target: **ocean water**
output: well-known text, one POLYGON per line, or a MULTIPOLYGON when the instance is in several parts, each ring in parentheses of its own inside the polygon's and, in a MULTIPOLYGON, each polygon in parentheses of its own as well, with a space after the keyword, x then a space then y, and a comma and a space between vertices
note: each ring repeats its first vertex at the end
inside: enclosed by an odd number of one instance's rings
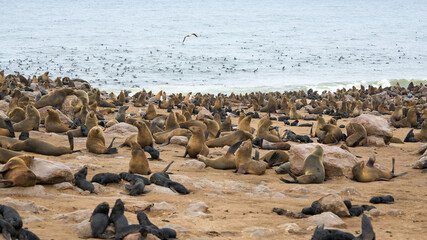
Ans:
POLYGON ((143 88, 156 91, 162 89, 168 92, 207 92, 216 93, 295 90, 312 88, 333 90, 337 88, 363 84, 370 84, 387 86, 399 82, 406 84, 411 80, 427 83, 427 2, 422 0, 322 0, 271 0, 261 1, 247 0, 151 1, 97 0, 90 1, 76 0, 22 0, 10 1, 2 0, 0 19, 0 68, 9 73, 19 72, 26 76, 37 75, 49 70, 51 78, 58 76, 78 77, 89 81, 93 86, 110 91, 130 88, 135 91, 143 88), (183 37, 194 32, 198 37, 188 37, 183 44, 183 37))

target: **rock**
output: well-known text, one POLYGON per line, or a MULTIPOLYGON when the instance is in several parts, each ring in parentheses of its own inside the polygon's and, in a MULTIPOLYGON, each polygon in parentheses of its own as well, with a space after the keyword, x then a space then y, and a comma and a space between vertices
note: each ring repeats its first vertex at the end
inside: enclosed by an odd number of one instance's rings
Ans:
POLYGON ((32 187, 18 187, 8 188, 4 188, 0 191, 0 195, 12 196, 27 197, 33 197, 50 198, 53 196, 51 195, 47 195, 45 189, 42 185, 36 185, 32 187))
POLYGON ((74 118, 75 108, 79 103, 79 100, 77 96, 73 95, 70 95, 66 97, 60 109, 62 113, 63 113, 71 119, 74 118))
POLYGON ((189 140, 188 139, 186 136, 174 136, 170 138, 170 144, 175 144, 183 146, 186 146, 187 145, 189 140))
POLYGON ((377 136, 382 137, 386 139, 386 142, 393 137, 393 133, 389 126, 389 122, 385 119, 381 117, 372 115, 373 114, 363 114, 359 116, 350 120, 346 126, 347 134, 349 136, 354 133, 354 129, 352 128, 351 123, 358 123, 364 126, 367 132, 368 137, 369 136, 377 136))
POLYGON ((71 221, 77 222, 81 222, 87 220, 89 220, 92 214, 93 210, 87 209, 83 210, 78 210, 73 212, 57 214, 53 216, 53 219, 58 221, 67 223, 71 221))
POLYGON ((295 192, 299 193, 306 194, 310 193, 310 190, 305 187, 301 186, 296 186, 288 190, 291 192, 295 192))
POLYGON ((283 198, 288 197, 284 194, 279 192, 274 192, 271 194, 271 198, 283 198))
POLYGON ((136 214, 141 211, 147 211, 151 210, 151 209, 154 205, 155 204, 143 201, 137 201, 139 202, 135 205, 136 204, 125 203, 125 211, 134 213, 136 214))
POLYGON ((39 94, 41 97, 41 92, 36 90, 34 91, 22 91, 22 94, 27 97, 31 100, 35 101, 37 98, 39 94))
POLYGON ((293 234, 298 233, 301 229, 298 224, 294 223, 288 223, 280 225, 279 224, 278 228, 283 230, 287 233, 293 234))
MULTIPOLYGON (((69 123, 72 123, 72 121, 70 117, 69 117, 63 113, 61 111, 57 110, 58 113, 60 118, 61 123, 68 127, 69 123)), ((52 109, 52 106, 47 106, 39 109, 38 110, 40 113, 41 120, 45 120, 48 114, 47 115, 47 111, 48 109, 52 109)))
POLYGON ((200 109, 197 115, 196 120, 201 120, 205 118, 207 116, 209 117, 207 118, 213 119, 212 113, 208 110, 204 109, 201 110, 200 109))
POLYGON ((208 179, 204 178, 200 178, 192 182, 194 187, 199 188, 199 189, 202 188, 210 187, 213 188, 222 189, 223 187, 224 186, 220 183, 214 182, 208 179))
POLYGON ((427 156, 422 156, 422 157, 413 164, 412 163, 412 168, 417 169, 421 169, 422 167, 425 163, 426 161, 427 163, 427 156))
POLYGON ((161 202, 159 203, 154 203, 153 207, 151 207, 151 210, 154 211, 175 211, 176 209, 175 207, 170 204, 166 202, 161 202))
POLYGON ((366 144, 369 146, 381 147, 385 147, 386 145, 383 137, 375 136, 367 136, 366 140, 366 144))
POLYGON ((320 202, 322 212, 331 212, 339 216, 340 217, 350 217, 350 214, 345 204, 344 205, 344 200, 338 195, 334 194, 330 194, 328 195, 323 197, 318 200, 319 204, 320 202))
POLYGON ((5 113, 8 111, 9 103, 4 100, 0 100, 0 110, 4 112, 5 113))
POLYGON ((271 192, 272 192, 272 190, 266 186, 264 185, 259 185, 255 187, 253 187, 252 192, 254 194, 258 195, 262 195, 266 197, 269 197, 271 192))
POLYGON ((37 183, 46 184, 54 184, 64 182, 69 182, 73 180, 73 175, 70 168, 64 164, 59 162, 52 161, 43 159, 36 158, 30 163, 30 168, 34 173, 37 177, 37 183))
POLYGON ((208 206, 203 202, 199 202, 197 203, 193 203, 189 204, 189 208, 184 211, 184 214, 187 216, 192 217, 211 218, 212 218, 212 215, 206 214, 208 211, 208 206))
POLYGON ((24 224, 32 222, 40 222, 44 221, 43 219, 35 216, 22 216, 22 220, 24 224))
POLYGON ((0 118, 3 119, 8 119, 8 117, 4 111, 0 110, 0 118))
POLYGON ((4 205, 14 208, 15 210, 28 212, 33 213, 39 213, 47 210, 47 208, 43 206, 38 207, 34 202, 30 200, 25 202, 19 202, 18 200, 7 197, 8 198, 1 199, 1 203, 4 205))
POLYGON ((198 180, 195 180, 185 175, 174 174, 170 174, 172 175, 169 175, 170 179, 177 182, 182 183, 192 183, 198 180))
POLYGON ((182 164, 180 165, 187 168, 196 169, 200 170, 205 168, 206 166, 206 164, 200 161, 193 159, 191 160, 189 160, 182 164))
POLYGON ((402 210, 398 209, 391 209, 393 210, 389 210, 387 213, 388 215, 396 217, 402 215, 404 215, 404 212, 402 210))
POLYGON ((149 191, 154 194, 155 193, 165 194, 172 195, 179 195, 179 194, 173 191, 169 188, 163 187, 157 185, 151 184, 152 185, 148 185, 144 188, 148 191, 149 191))
POLYGON ((352 167, 357 163, 357 159, 354 155, 347 151, 338 147, 330 146, 322 144, 316 143, 310 143, 306 144, 292 145, 289 154, 289 161, 291 166, 291 170, 294 174, 299 175, 303 175, 303 164, 306 157, 313 152, 314 148, 318 145, 322 146, 324 151, 323 160, 323 165, 324 163, 326 177, 345 176, 351 179, 353 178, 352 167))
POLYGON ((94 193, 96 193, 97 194, 106 192, 106 188, 102 185, 98 183, 94 182, 91 183, 94 185, 94 193))
POLYGON ((344 187, 340 192, 339 194, 346 195, 361 196, 361 194, 356 188, 352 187, 344 187))
POLYGON ((308 220, 316 225, 324 225, 326 229, 327 228, 330 227, 340 228, 344 228, 346 227, 346 223, 339 217, 338 216, 331 212, 323 212, 323 213, 309 217, 308 220))
POLYGON ((250 227, 242 229, 244 230, 241 231, 245 233, 250 233, 250 237, 255 238, 261 238, 273 236, 275 233, 273 229, 269 229, 262 227, 250 227))
POLYGON ((168 224, 160 228, 170 228, 175 230, 176 232, 181 233, 186 233, 191 232, 186 228, 176 224, 168 224))
POLYGON ((91 235, 92 232, 91 227, 89 220, 90 219, 87 219, 77 224, 69 224, 68 227, 70 227, 73 231, 75 233, 80 236, 87 236, 91 235))
POLYGON ((133 134, 137 134, 138 130, 137 127, 134 126, 130 124, 123 122, 119 123, 118 123, 108 128, 103 132, 107 134, 112 134, 115 136, 126 136, 126 137, 133 134))
POLYGON ((64 183, 55 184, 54 187, 58 190, 62 190, 73 189, 73 185, 69 182, 62 182, 64 183))
POLYGON ((372 209, 367 212, 372 216, 374 217, 381 216, 385 215, 385 213, 375 208, 372 209))
POLYGON ((242 191, 246 190, 248 187, 243 184, 243 183, 231 180, 224 180, 224 186, 225 186, 233 190, 242 191))

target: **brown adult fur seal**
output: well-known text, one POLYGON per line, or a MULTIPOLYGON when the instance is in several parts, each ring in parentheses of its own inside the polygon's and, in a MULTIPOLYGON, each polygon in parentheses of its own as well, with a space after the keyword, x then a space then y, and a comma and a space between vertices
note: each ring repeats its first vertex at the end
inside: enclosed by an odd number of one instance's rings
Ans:
POLYGON ((176 118, 176 115, 171 111, 167 118, 166 117, 165 126, 165 131, 170 131, 172 130, 180 127, 178 122, 176 118))
POLYGON ((317 123, 315 133, 315 137, 318 137, 323 133, 325 132, 322 130, 321 130, 326 124, 325 119, 322 117, 318 116, 317 119, 317 123))
POLYGON ((38 109, 43 107, 48 106, 60 107, 63 103, 65 99, 68 95, 72 95, 74 92, 74 90, 69 88, 61 88, 63 89, 58 89, 51 92, 47 95, 44 96, 38 101, 34 104, 34 107, 38 109))
POLYGON ((281 141, 277 132, 277 135, 274 135, 270 133, 269 129, 272 124, 272 122, 267 115, 259 121, 257 130, 256 135, 259 138, 264 139, 270 142, 279 142, 281 141))
POLYGON ((427 120, 424 120, 421 126, 421 130, 420 132, 415 134, 414 137, 419 140, 423 142, 427 142, 427 120))
POLYGON ((126 146, 130 146, 131 141, 135 141, 143 148, 146 146, 153 146, 153 138, 150 130, 147 126, 143 121, 138 121, 133 124, 138 128, 138 133, 134 134, 127 138, 123 144, 119 147, 126 146))
POLYGON ((47 132, 61 133, 65 132, 69 130, 67 126, 63 125, 60 119, 59 115, 57 111, 53 109, 47 109, 47 111, 48 115, 46 116, 45 123, 45 127, 47 132))
POLYGON ((18 152, 12 151, 6 149, 0 148, 0 163, 4 164, 10 159, 17 156, 23 155, 23 154, 18 152))
POLYGON ((363 125, 362 125, 358 123, 350 123, 352 128, 354 129, 354 130, 353 134, 347 137, 346 141, 346 145, 350 147, 352 147, 363 146, 365 141, 367 137, 367 132, 363 125))
POLYGON ((36 185, 36 176, 28 167, 31 162, 34 158, 34 156, 22 155, 24 156, 17 156, 10 159, 3 167, 0 171, 3 177, 0 181, 1 187, 11 187, 13 186, 28 187, 36 185))
POLYGON ((223 121, 220 126, 220 130, 223 132, 227 132, 232 130, 232 122, 230 116, 227 116, 225 120, 224 119, 224 123, 223 121))
POLYGON ((129 162, 129 173, 133 173, 137 174, 146 175, 151 174, 151 169, 150 169, 148 161, 144 151, 141 147, 137 142, 132 141, 131 144, 131 158, 129 162))
POLYGON ((375 160, 376 160, 374 155, 371 159, 370 157, 366 165, 364 161, 359 162, 353 166, 352 171, 354 180, 360 182, 368 182, 386 180, 386 181, 398 176, 401 176, 406 174, 406 172, 395 176, 394 171, 395 160, 396 159, 392 158, 392 165, 393 163, 392 171, 384 170, 379 169, 374 166, 375 160))
POLYGON ((205 163, 206 167, 211 167, 215 169, 219 169, 223 170, 230 169, 236 169, 235 153, 236 151, 240 146, 242 142, 243 141, 239 141, 231 146, 228 150, 225 155, 215 158, 211 158, 201 155, 197 155, 197 159, 202 162, 205 163))
POLYGON ((154 119, 157 115, 155 108, 153 104, 149 104, 147 108, 147 110, 144 115, 143 118, 149 120, 150 120, 154 119))
POLYGON ((4 136, 0 136, 0 146, 4 148, 9 148, 16 143, 20 142, 22 141, 16 138, 13 138, 4 136))
POLYGON ((189 136, 191 135, 191 131, 187 129, 182 128, 179 128, 166 132, 165 131, 156 133, 153 134, 153 137, 156 143, 159 144, 169 143, 169 140, 174 136, 189 136))
POLYGON ((285 151, 279 150, 272 150, 274 151, 270 151, 260 158, 261 161, 264 161, 267 167, 268 168, 272 168, 273 166, 280 165, 284 163, 289 162, 289 156, 285 151))
POLYGON ((192 126, 188 129, 192 132, 192 135, 188 142, 185 153, 183 157, 186 157, 187 153, 191 158, 197 158, 198 153, 199 154, 203 156, 207 156, 209 153, 209 148, 206 146, 205 141, 205 135, 201 128, 196 126, 192 126))
POLYGON ((253 160, 252 157, 252 142, 250 141, 244 141, 240 146, 236 152, 235 155, 235 159, 236 163, 237 173, 242 174, 253 174, 260 175, 264 174, 266 170, 266 166, 264 162, 258 160, 253 160))
POLYGON ((207 130, 207 127, 202 121, 198 120, 190 120, 179 124, 181 128, 185 128, 189 129, 192 126, 196 126, 201 128, 203 132, 207 130))
POLYGON ((291 146, 289 143, 285 142, 270 142, 264 139, 259 138, 255 138, 254 141, 257 146, 261 147, 261 149, 272 150, 289 150, 291 146))
POLYGON ((31 138, 16 143, 11 146, 10 149, 14 151, 23 151, 37 153, 43 155, 54 156, 58 156, 66 154, 70 154, 73 153, 74 144, 73 141, 73 136, 72 134, 68 134, 68 138, 70 146, 69 148, 65 147, 59 146, 54 145, 39 139, 31 138))
POLYGON ((318 183, 322 183, 325 178, 325 170, 323 164, 323 148, 318 145, 311 154, 307 156, 307 157, 304 161, 303 167, 304 175, 297 177, 291 173, 293 172, 288 171, 288 173, 294 180, 287 180, 283 178, 280 178, 283 182, 288 183, 298 183, 303 184, 318 183))
POLYGON ((302 119, 305 117, 301 115, 302 114, 297 113, 296 108, 297 107, 293 106, 290 111, 289 115, 291 120, 295 120, 302 119))
POLYGON ((230 146, 237 142, 246 140, 250 139, 251 141, 253 138, 252 134, 248 132, 240 130, 238 130, 225 136, 210 140, 206 141, 206 145, 209 147, 219 147, 230 146))
POLYGON ((86 142, 86 148, 87 148, 89 152, 99 154, 113 154, 117 153, 117 149, 112 147, 112 146, 115 139, 114 137, 113 139, 108 147, 105 146, 105 139, 102 128, 98 126, 97 127, 93 127, 89 132, 86 142))
POLYGON ((14 130, 17 132, 21 132, 25 131, 27 132, 33 130, 38 130, 40 122, 40 114, 39 112, 33 105, 29 104, 26 109, 27 113, 26 114, 26 118, 22 121, 13 125, 14 130))
POLYGON ((243 118, 243 119, 238 122, 238 130, 242 130, 245 131, 252 133, 253 133, 253 131, 251 127, 250 126, 251 121, 252 117, 250 115, 243 118))
POLYGON ((319 136, 318 140, 320 143, 327 144, 333 143, 335 144, 341 141, 342 137, 343 137, 341 129, 338 126, 330 124, 327 124, 322 127, 324 128, 320 129, 326 131, 321 135, 319 136))
POLYGON ((216 121, 208 119, 204 119, 203 121, 206 126, 207 126, 208 136, 207 140, 214 139, 220 134, 220 127, 216 121))

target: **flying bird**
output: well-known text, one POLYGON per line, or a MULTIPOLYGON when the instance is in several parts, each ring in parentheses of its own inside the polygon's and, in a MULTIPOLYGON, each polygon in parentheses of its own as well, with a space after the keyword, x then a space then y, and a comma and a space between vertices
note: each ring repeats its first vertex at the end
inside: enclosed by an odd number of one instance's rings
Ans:
POLYGON ((191 33, 191 34, 185 36, 182 42, 183 44, 184 42, 185 41, 187 37, 189 37, 193 36, 198 37, 195 33, 191 33))

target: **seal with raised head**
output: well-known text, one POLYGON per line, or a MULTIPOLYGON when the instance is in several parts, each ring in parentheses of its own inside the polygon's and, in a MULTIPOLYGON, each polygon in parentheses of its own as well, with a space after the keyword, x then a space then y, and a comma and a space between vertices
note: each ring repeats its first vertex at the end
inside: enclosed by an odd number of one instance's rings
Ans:
POLYGON ((121 106, 117 113, 115 117, 115 121, 116 120, 119 122, 125 122, 126 118, 126 110, 130 107, 128 106, 121 106))
POLYGON ((133 124, 138 128, 138 133, 132 135, 128 137, 125 141, 120 147, 125 146, 130 146, 131 141, 135 141, 143 148, 146 146, 153 146, 153 138, 150 130, 147 126, 143 121, 138 121, 133 124))
POLYGON ((314 240, 327 240, 331 239, 350 240, 375 240, 375 233, 373 229, 372 225, 367 215, 363 214, 362 219, 362 232, 359 236, 355 237, 353 234, 334 229, 324 229, 324 225, 318 226, 316 228, 311 239, 314 240))
POLYGON ((318 142, 320 143, 327 144, 331 144, 331 143, 335 144, 339 142, 343 137, 342 131, 341 130, 338 126, 331 124, 325 124, 321 130, 326 131, 318 137, 318 142))
POLYGON ((23 156, 17 156, 10 159, 3 167, 0 171, 0 174, 2 174, 2 178, 0 181, 0 187, 9 187, 16 186, 27 187, 36 185, 36 176, 28 167, 31 163, 35 156, 21 155, 23 156))
POLYGON ((59 114, 56 110, 52 109, 47 109, 47 111, 48 115, 46 116, 45 123, 45 127, 47 132, 61 133, 65 132, 69 130, 69 128, 62 123, 60 119, 59 114))
POLYGON ((131 158, 129 162, 129 173, 134 173, 143 175, 147 175, 151 174, 151 172, 147 158, 144 151, 139 144, 133 141, 131 143, 131 158))
POLYGON ((92 193, 94 192, 94 185, 90 182, 86 180, 87 172, 87 167, 83 167, 83 168, 78 171, 78 172, 74 174, 73 184, 85 191, 88 191, 92 193))
POLYGON ((47 95, 44 96, 38 101, 34 104, 34 107, 38 109, 43 107, 48 106, 60 107, 63 103, 65 99, 68 95, 72 95, 74 92, 74 90, 70 88, 61 88, 63 89, 58 89, 51 92, 47 95))
POLYGON ((392 158, 392 171, 378 169, 374 165, 376 158, 374 154, 368 161, 365 165, 365 161, 361 161, 354 165, 352 169, 353 177, 353 179, 359 182, 385 181, 387 181, 393 178, 407 174, 407 172, 397 175, 394 174, 395 160, 396 159, 392 158))
POLYGON ((347 137, 346 141, 346 145, 350 147, 353 147, 360 146, 364 145, 365 140, 367 137, 367 132, 364 126, 358 123, 349 123, 352 125, 350 125, 354 130, 353 134, 347 137))
POLYGON ((224 170, 229 169, 236 169, 235 153, 236 151, 240 146, 242 142, 243 141, 239 141, 231 146, 228 150, 225 155, 215 158, 211 158, 201 155, 197 155, 197 159, 202 162, 205 163, 206 167, 211 167, 215 169, 220 169, 224 170))
POLYGON ((322 183, 325 178, 325 170, 323 164, 323 149, 319 144, 311 154, 307 156, 304 161, 303 168, 304 175, 297 177, 290 171, 287 172, 294 180, 287 180, 283 178, 280 178, 283 182, 288 183, 298 183, 303 184, 318 183, 322 183))
POLYGON ((252 174, 261 175, 265 173, 266 169, 266 164, 258 159, 253 160, 251 156, 252 156, 252 142, 250 141, 244 141, 237 150, 235 154, 236 167, 238 175, 239 174, 252 174))
POLYGON ((205 143, 205 137, 204 133, 201 128, 194 126, 192 126, 189 128, 192 133, 192 135, 187 144, 185 153, 183 157, 186 157, 187 153, 191 158, 197 158, 198 153, 199 154, 205 156, 209 155, 209 149, 205 143))
POLYGON ((171 161, 161 172, 157 172, 151 175, 150 180, 150 182, 163 187, 169 188, 175 192, 177 192, 181 194, 189 194, 189 193, 188 189, 181 184, 177 182, 171 180, 167 172, 169 168, 174 162, 175 161, 171 161))
POLYGON ((112 146, 114 142, 115 138, 113 138, 109 146, 107 148, 105 145, 105 138, 103 132, 103 131, 98 125, 97 127, 93 127, 89 132, 86 142, 86 148, 87 148, 89 152, 99 154, 114 154, 118 153, 117 148, 113 148, 112 146))
POLYGON ((79 237, 82 238, 99 238, 103 239, 107 238, 107 237, 103 235, 104 231, 105 231, 109 224, 109 204, 106 202, 102 202, 95 208, 91 216, 89 221, 91 226, 91 235, 89 236, 79 237))
POLYGON ((39 112, 33 105, 29 104, 26 109, 26 118, 22 121, 14 124, 13 127, 16 132, 30 131, 34 129, 34 130, 38 130, 40 122, 40 114, 39 112))
POLYGON ((269 116, 265 116, 259 121, 257 130, 256 135, 259 138, 264 139, 270 142, 281 142, 278 131, 276 135, 270 133, 269 129, 272 124, 272 122, 269 118, 269 116))

